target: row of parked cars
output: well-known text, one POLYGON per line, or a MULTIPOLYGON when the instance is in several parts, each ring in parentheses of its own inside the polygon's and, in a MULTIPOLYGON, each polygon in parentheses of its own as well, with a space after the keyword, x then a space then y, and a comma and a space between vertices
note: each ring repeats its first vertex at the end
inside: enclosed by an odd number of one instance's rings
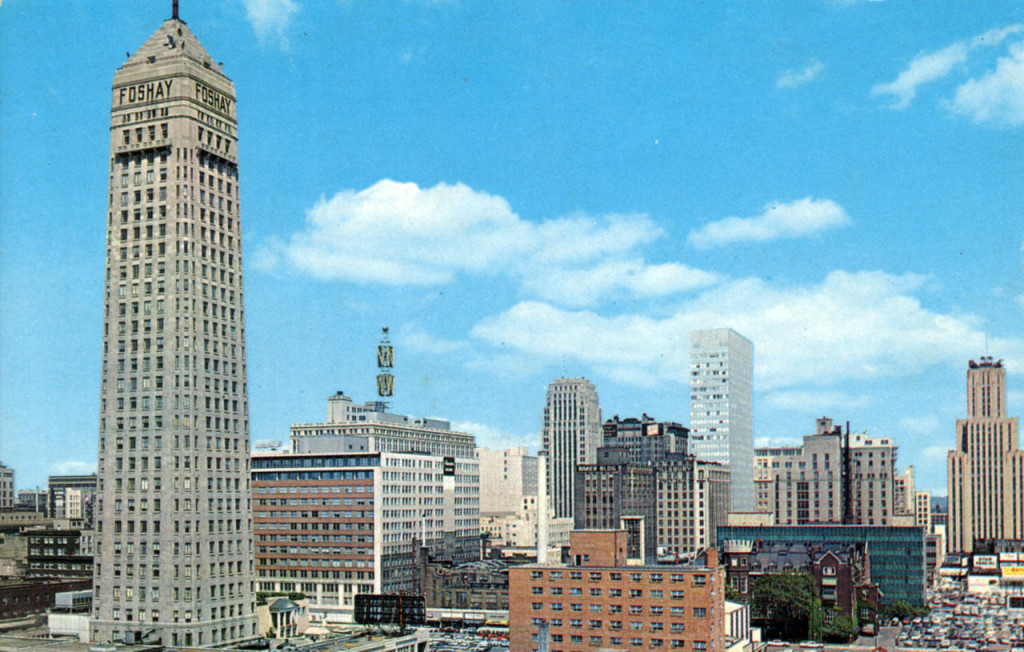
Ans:
POLYGON ((975 595, 966 593, 960 585, 949 583, 935 590, 930 597, 931 612, 928 616, 904 620, 896 639, 896 647, 901 648, 968 650, 975 652, 1003 652, 1015 647, 1024 646, 1024 611, 1009 610, 1005 595, 975 595))

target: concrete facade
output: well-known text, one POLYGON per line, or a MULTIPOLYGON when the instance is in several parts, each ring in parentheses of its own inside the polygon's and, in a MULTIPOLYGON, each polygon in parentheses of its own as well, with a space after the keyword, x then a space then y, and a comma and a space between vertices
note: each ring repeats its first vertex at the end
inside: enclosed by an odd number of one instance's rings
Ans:
POLYGON ((552 518, 572 518, 575 504, 574 474, 577 464, 595 464, 597 451, 602 441, 601 415, 596 387, 585 378, 560 378, 549 384, 543 415, 543 449, 548 457, 548 493, 552 518))
POLYGON ((524 499, 531 497, 536 498, 538 494, 538 461, 536 456, 530 455, 526 447, 516 447, 506 449, 492 450, 481 448, 476 449, 480 477, 487 480, 480 485, 480 516, 490 516, 515 514, 521 511, 524 499))
POLYGON ((732 329, 714 329, 690 332, 690 451, 701 459, 717 462, 730 467, 732 484, 731 497, 733 511, 750 511, 754 509, 753 458, 753 344, 732 329))
POLYGON ((181 646, 220 644, 255 637, 253 549, 249 478, 249 433, 235 94, 232 83, 182 20, 172 16, 116 70, 112 88, 107 225, 96 520, 97 551, 91 631, 93 642, 117 641, 133 633, 151 632, 148 641, 181 646))
POLYGON ((699 460, 694 455, 672 454, 655 467, 657 476, 657 546, 661 555, 679 555, 692 554, 716 544, 716 531, 719 526, 727 524, 730 502, 731 481, 729 468, 717 463, 699 460))
POLYGON ((1006 403, 1006 370, 1001 361, 995 361, 990 357, 982 357, 979 362, 970 361, 967 370, 967 418, 956 421, 956 447, 948 453, 947 472, 949 499, 949 526, 948 551, 955 553, 969 553, 975 551, 976 543, 985 540, 1024 540, 1024 451, 1020 447, 1017 417, 1008 417, 1006 403))
POLYGON ((15 502, 15 497, 14 470, 0 463, 0 510, 5 509, 13 509, 15 502))
POLYGON ((575 500, 574 518, 576 530, 608 530, 622 528, 624 517, 643 518, 643 559, 650 560, 655 558, 657 547, 657 486, 656 473, 653 467, 630 463, 629 451, 621 448, 602 447, 597 450, 597 460, 595 464, 577 465, 575 480, 575 500))
POLYGON ((618 414, 603 423, 603 446, 624 448, 630 452, 630 462, 636 464, 659 464, 670 454, 680 454, 688 452, 689 429, 675 422, 658 422, 644 413, 639 419, 631 417, 619 420, 618 414))

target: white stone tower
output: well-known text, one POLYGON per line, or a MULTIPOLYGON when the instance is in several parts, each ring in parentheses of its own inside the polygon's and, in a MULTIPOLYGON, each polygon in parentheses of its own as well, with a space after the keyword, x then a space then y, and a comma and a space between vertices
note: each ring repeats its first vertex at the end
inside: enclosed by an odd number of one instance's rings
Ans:
POLYGON ((91 634, 93 641, 140 640, 174 646, 204 646, 255 637, 249 447, 236 110, 234 86, 177 14, 177 1, 172 15, 113 75, 98 467, 97 544, 91 634))

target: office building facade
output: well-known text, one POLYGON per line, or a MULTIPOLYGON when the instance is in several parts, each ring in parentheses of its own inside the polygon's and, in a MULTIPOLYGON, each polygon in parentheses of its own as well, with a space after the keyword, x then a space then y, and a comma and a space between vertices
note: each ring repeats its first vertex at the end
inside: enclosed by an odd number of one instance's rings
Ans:
POLYGON ((58 476, 50 476, 48 482, 47 513, 51 518, 66 519, 81 522, 82 527, 88 529, 93 527, 97 482, 97 477, 94 473, 90 475, 58 476))
POLYGON ((708 551, 707 559, 684 565, 644 565, 642 560, 628 556, 627 532, 621 531, 576 531, 571 534, 570 564, 525 565, 509 568, 509 604, 510 652, 568 652, 572 650, 636 650, 669 649, 709 652, 725 650, 725 572, 718 564, 716 550, 708 551))
POLYGON ((0 510, 5 509, 13 509, 15 502, 15 497, 14 470, 0 463, 0 510))
POLYGON ((560 378, 549 384, 543 415, 543 449, 548 457, 548 492, 553 518, 572 518, 575 501, 574 476, 576 466, 580 464, 592 464, 596 462, 597 448, 601 445, 602 437, 601 415, 596 387, 585 378, 560 378))
POLYGON ((491 450, 480 448, 476 449, 480 477, 486 480, 480 484, 480 516, 512 515, 521 512, 524 500, 538 497, 538 461, 536 455, 529 455, 527 447, 514 447, 509 449, 491 450))
POLYGON ((977 362, 970 360, 967 371, 967 418, 956 421, 956 447, 948 453, 947 462, 949 501, 949 527, 947 547, 952 553, 971 553, 980 541, 1024 540, 1024 452, 1020 447, 1017 417, 1007 417, 1006 370, 1001 361, 995 361, 990 357, 983 357, 977 362))
POLYGON ((805 436, 801 446, 759 448, 755 452, 755 480, 756 506, 759 511, 772 513, 777 524, 786 525, 838 523, 867 525, 914 524, 913 511, 906 508, 907 500, 899 493, 897 479, 911 477, 912 473, 899 474, 896 470, 897 448, 890 438, 857 433, 845 433, 826 416, 815 420, 816 434, 805 436))
POLYGON ((716 544, 717 528, 727 523, 730 506, 731 481, 729 468, 714 462, 708 462, 686 454, 671 454, 655 466, 657 487, 657 544, 660 555, 689 555, 716 544))
POLYGON ((751 342, 731 329, 698 330, 690 333, 690 438, 691 452, 701 459, 717 462, 730 467, 732 484, 731 495, 733 511, 752 511, 755 504, 753 478, 753 346, 751 342))
POLYGON ((645 414, 638 419, 632 417, 621 419, 616 415, 603 423, 603 446, 623 448, 629 451, 631 462, 635 464, 659 464, 670 454, 682 454, 688 452, 689 429, 675 422, 659 422, 645 414))
POLYGON ((629 450, 613 447, 600 447, 597 452, 597 462, 593 464, 581 464, 576 467, 574 495, 576 502, 573 512, 576 530, 616 530, 625 528, 624 521, 637 525, 637 532, 630 531, 630 536, 642 534, 642 541, 631 540, 631 544, 639 545, 642 552, 639 556, 646 560, 654 560, 657 548, 657 486, 655 469, 650 466, 630 463, 629 450))
POLYGON ((479 517, 466 515, 461 492, 476 467, 465 462, 451 464, 440 456, 414 452, 378 452, 364 450, 353 452, 298 454, 267 453, 254 455, 252 465, 257 582, 261 592, 303 592, 309 599, 311 616, 322 622, 352 622, 355 596, 362 593, 412 593, 417 588, 416 555, 425 550, 426 556, 460 564, 479 558, 479 527, 468 537, 457 534, 466 530, 465 522, 479 517))
POLYGON ((235 94, 232 84, 185 23, 174 15, 116 70, 112 88, 107 225, 96 519, 97 556, 95 562, 91 637, 100 642, 146 634, 146 641, 180 646, 220 644, 255 637, 246 363, 235 94))

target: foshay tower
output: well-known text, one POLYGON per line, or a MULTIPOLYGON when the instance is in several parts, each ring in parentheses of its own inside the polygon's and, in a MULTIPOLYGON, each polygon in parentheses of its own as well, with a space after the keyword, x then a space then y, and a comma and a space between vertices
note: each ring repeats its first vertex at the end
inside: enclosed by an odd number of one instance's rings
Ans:
POLYGON ((94 642, 130 639, 176 646, 221 644, 255 636, 247 390, 235 92, 232 84, 178 15, 175 0, 173 14, 115 73, 112 91, 102 369, 98 467, 97 543, 91 635, 94 642))

